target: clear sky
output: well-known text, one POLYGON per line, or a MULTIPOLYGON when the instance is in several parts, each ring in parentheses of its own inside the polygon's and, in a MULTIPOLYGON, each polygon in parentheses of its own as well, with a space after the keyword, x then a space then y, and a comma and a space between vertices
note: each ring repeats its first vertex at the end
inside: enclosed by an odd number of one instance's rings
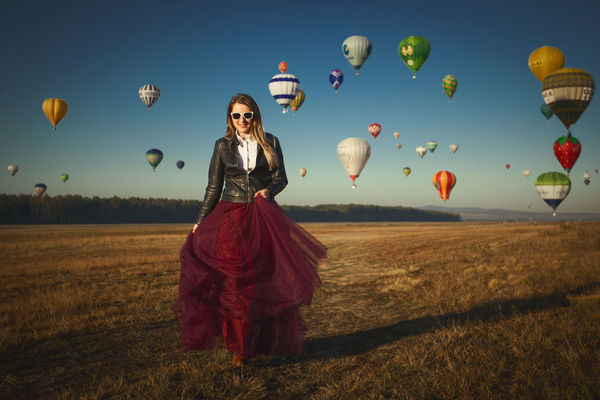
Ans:
MULTIPOLYGON (((435 172, 445 169, 456 173, 457 183, 446 206, 551 211, 535 192, 535 177, 546 171, 564 171, 552 153, 553 142, 567 131, 555 116, 548 123, 539 111, 542 102, 541 84, 528 69, 528 56, 534 49, 548 44, 564 52, 567 67, 581 67, 600 80, 600 4, 597 0, 549 1, 345 1, 182 1, 178 0, 40 1, 4 0, 0 17, 1 68, 0 129, 0 158, 5 166, 16 163, 21 169, 13 178, 6 170, 0 176, 0 193, 30 194, 38 181, 48 185, 47 195, 120 196, 202 199, 207 182, 208 167, 215 140, 224 135, 226 106, 233 95, 239 92, 251 94, 260 106, 266 130, 280 137, 290 184, 277 198, 279 204, 310 205, 329 203, 354 203, 419 207, 443 204, 430 180, 435 172), (295 116, 284 113, 268 92, 268 83, 284 59, 300 81, 307 100, 295 116), (363 137, 372 145, 372 154, 354 189, 336 154, 337 144, 346 137, 363 137), (414 79, 398 54, 398 42, 410 35, 426 37, 432 45, 431 55, 414 79), (357 77, 340 49, 345 37, 364 34, 373 43, 373 51, 357 77), (55 132, 40 106, 45 98, 64 98, 71 108, 55 132), (137 96, 139 87, 149 82, 161 88, 161 98, 149 111, 137 96), (458 77, 458 88, 450 105, 440 83, 448 72, 458 77), (150 148, 161 148, 165 156, 154 175, 144 156, 150 148), (346 77, 337 95, 327 80, 332 68, 340 68, 346 77), (414 149, 432 139, 439 143, 437 150, 420 159, 414 149), (366 129, 372 121, 382 124, 382 134, 374 141, 366 129), (451 142, 461 146, 455 155, 449 151, 451 142), (302 166, 309 171, 303 180, 297 172, 302 166), (529 179, 520 174, 524 168, 533 171, 529 179), (59 178, 64 171, 71 176, 65 184, 59 178), (401 171, 407 165, 413 170, 408 178, 401 171), (174 164, 180 159, 187 164, 181 171, 174 164)), ((600 212, 600 134, 600 102, 597 94, 572 130, 584 148, 571 173, 572 189, 558 212, 600 212), (593 181, 586 188, 582 176, 588 169, 593 181)))

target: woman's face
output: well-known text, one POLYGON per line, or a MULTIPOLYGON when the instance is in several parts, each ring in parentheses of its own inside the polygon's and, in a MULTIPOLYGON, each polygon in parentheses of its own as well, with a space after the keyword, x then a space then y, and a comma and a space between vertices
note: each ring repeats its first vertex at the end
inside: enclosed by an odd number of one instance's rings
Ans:
POLYGON ((232 107, 231 114, 232 121, 235 128, 240 135, 244 136, 249 134, 254 122, 254 116, 251 118, 247 118, 243 115, 246 113, 252 113, 252 110, 246 105, 238 103, 234 103, 232 107), (233 118, 234 116, 238 116, 239 113, 239 118, 237 119, 233 118))

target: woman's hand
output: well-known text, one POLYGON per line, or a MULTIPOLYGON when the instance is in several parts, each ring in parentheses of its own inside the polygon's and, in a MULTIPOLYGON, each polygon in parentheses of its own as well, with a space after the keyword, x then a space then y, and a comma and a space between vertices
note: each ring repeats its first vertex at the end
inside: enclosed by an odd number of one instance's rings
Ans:
POLYGON ((194 234, 197 229, 199 225, 200 224, 195 224, 192 229, 192 233, 194 234))
POLYGON ((254 198, 255 198, 259 195, 261 195, 263 198, 268 199, 270 196, 270 190, 265 188, 255 193, 254 198))

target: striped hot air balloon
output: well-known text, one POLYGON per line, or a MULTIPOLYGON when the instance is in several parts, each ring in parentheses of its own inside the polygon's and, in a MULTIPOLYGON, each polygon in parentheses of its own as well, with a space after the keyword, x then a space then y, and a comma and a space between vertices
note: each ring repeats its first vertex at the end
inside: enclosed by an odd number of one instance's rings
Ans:
POLYGON ((298 90, 298 92, 295 98, 290 104, 290 106, 292 110, 294 115, 296 115, 296 111, 301 107, 304 102, 306 97, 304 92, 302 90, 298 90))
POLYGON ((446 171, 439 171, 433 176, 432 181, 434 186, 438 192, 441 199, 445 202, 449 197, 450 193, 454 186, 456 182, 456 176, 452 172, 446 171))
POLYGON ((448 97, 449 99, 449 103, 451 103, 451 98, 452 98, 457 87, 457 80, 455 76, 451 74, 448 74, 443 78, 442 82, 442 86, 444 91, 448 97))
POLYGON ((370 157, 371 149, 369 144, 365 139, 353 137, 344 139, 337 145, 337 155, 344 168, 350 177, 353 183, 352 188, 356 188, 355 180, 359 175, 370 157))
POLYGON ((337 93, 339 88, 343 82, 344 76, 341 70, 337 69, 334 69, 330 72, 329 77, 329 81, 337 93))
POLYGON ((68 111, 68 105, 65 100, 53 98, 49 98, 44 101, 42 105, 44 113, 53 125, 55 131, 57 125, 64 117, 68 111))
POLYGON ((287 108, 296 97, 300 89, 300 82, 294 75, 288 74, 277 74, 272 77, 268 86, 270 93, 278 104, 280 104, 283 108, 283 114, 288 113, 287 108))
POLYGON ((595 90, 595 83, 593 77, 584 70, 576 68, 561 68, 551 73, 543 80, 542 89, 542 94, 546 103, 567 129, 570 131, 570 126, 576 123, 591 101, 595 90))
POLYGON ((161 94, 159 88, 154 85, 150 84, 146 84, 141 87, 140 88, 138 93, 140 98, 147 107, 149 109, 156 103, 159 98, 161 94))
POLYGON ((410 36, 401 41, 398 46, 398 51, 400 56, 405 64, 413 73, 413 79, 416 79, 416 72, 420 69, 427 59, 430 53, 431 47, 429 42, 427 39, 417 36, 410 36))
POLYGON ((540 110, 541 112, 547 120, 548 123, 551 117, 552 117, 553 113, 549 106, 548 105, 544 103, 543 105, 542 103, 540 110))
POLYGON ((34 186, 34 190, 36 194, 40 197, 43 196, 47 189, 47 186, 43 183, 38 183, 34 186))
POLYGON ((372 51, 372 45, 369 39, 364 36, 354 35, 346 38, 342 44, 342 50, 344 55, 356 71, 356 75, 359 75, 359 71, 370 55, 372 51))
POLYGON ((540 196, 553 210, 552 215, 556 216, 556 209, 569 194, 571 186, 571 182, 568 176, 559 172, 547 172, 538 176, 535 183, 536 189, 537 192, 540 196))
POLYGON ((428 141, 426 145, 430 152, 433 153, 437 147, 438 145, 439 144, 435 141, 428 141))
POLYGON ((146 158, 149 163, 152 167, 153 168, 153 172, 155 172, 155 168, 159 165, 163 158, 163 153, 161 150, 157 149, 149 149, 146 154, 146 158))
POLYGON ((19 168, 17 165, 10 164, 9 166, 8 164, 8 172, 13 176, 18 172, 19 168))

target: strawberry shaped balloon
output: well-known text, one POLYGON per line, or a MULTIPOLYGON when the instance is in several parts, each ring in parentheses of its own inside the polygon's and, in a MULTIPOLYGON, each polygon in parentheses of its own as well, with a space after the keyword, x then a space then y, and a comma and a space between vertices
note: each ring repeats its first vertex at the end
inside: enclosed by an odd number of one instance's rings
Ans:
POLYGON ((579 156, 581 151, 581 145, 580 141, 569 133, 567 136, 562 136, 556 140, 553 147, 555 156, 564 169, 569 173, 579 156))

